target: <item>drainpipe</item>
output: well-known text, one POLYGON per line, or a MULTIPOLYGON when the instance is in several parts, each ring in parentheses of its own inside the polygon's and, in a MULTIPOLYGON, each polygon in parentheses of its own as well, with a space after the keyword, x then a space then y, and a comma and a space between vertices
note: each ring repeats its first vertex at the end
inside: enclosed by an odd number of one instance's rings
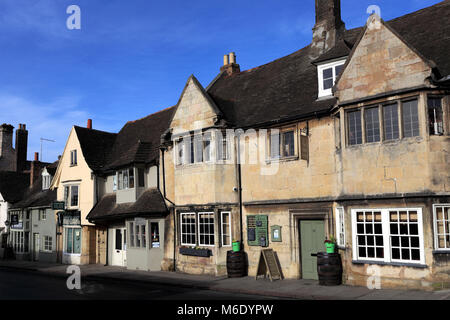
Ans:
POLYGON ((243 236, 243 213, 242 192, 242 178, 241 169, 240 148, 240 133, 238 130, 237 137, 237 161, 238 181, 238 188, 239 206, 240 226, 240 235, 241 249, 244 249, 243 236))
POLYGON ((109 231, 107 227, 106 229, 106 258, 105 265, 103 266, 108 266, 109 252, 109 231))

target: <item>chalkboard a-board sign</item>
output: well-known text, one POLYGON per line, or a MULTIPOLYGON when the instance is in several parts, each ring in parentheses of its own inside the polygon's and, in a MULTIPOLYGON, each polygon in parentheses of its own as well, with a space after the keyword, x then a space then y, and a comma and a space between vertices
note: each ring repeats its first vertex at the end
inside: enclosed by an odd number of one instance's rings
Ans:
POLYGON ((255 280, 257 280, 259 276, 264 275, 265 279, 267 274, 268 274, 271 281, 276 280, 282 280, 282 276, 280 268, 275 256, 275 252, 271 249, 262 249, 261 252, 258 264, 257 274, 256 275, 255 280))

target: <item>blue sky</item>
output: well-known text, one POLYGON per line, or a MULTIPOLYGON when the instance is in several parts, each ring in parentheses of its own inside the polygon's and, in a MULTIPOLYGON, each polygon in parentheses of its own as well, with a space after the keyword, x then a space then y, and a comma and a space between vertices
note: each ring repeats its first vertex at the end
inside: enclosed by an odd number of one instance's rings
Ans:
MULTIPOLYGON (((63 151, 70 128, 74 125, 85 126, 88 118, 92 118, 94 129, 116 132, 128 121, 140 118, 159 110, 176 104, 187 79, 193 73, 205 87, 217 75, 225 54, 235 51, 242 71, 257 66, 291 53, 309 44, 312 36, 311 29, 314 24, 314 0, 229 0, 225 1, 209 0, 161 0, 0 0, 0 123, 10 123, 17 127, 19 123, 26 123, 29 131, 28 159, 40 150, 40 137, 57 140, 44 144, 43 161, 54 161, 63 151), (76 3, 81 9, 81 30, 66 29, 67 7, 76 3)), ((368 17, 366 10, 370 5, 379 5, 383 19, 388 20, 440 2, 429 0, 342 0, 342 16, 347 29, 362 26, 368 17)))

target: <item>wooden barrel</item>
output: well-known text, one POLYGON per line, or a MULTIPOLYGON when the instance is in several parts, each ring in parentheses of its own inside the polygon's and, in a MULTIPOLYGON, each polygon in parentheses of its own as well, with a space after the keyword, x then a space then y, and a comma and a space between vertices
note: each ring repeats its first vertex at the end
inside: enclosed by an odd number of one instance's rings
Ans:
POLYGON ((246 275, 245 253, 242 251, 237 252, 230 250, 231 251, 227 251, 227 273, 229 278, 233 278, 242 277, 246 275))
POLYGON ((342 267, 341 258, 338 253, 330 253, 319 252, 317 255, 317 268, 319 280, 319 285, 330 286, 340 285, 342 281, 342 267))

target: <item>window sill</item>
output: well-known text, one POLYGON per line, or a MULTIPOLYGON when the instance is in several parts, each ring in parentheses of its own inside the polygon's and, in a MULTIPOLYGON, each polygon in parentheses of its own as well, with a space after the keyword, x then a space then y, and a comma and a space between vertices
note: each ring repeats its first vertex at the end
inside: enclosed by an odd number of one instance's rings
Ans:
POLYGON ((299 156, 295 155, 297 156, 284 157, 282 158, 270 159, 266 159, 266 164, 282 162, 293 161, 295 161, 299 159, 299 156))
POLYGON ((432 253, 433 255, 438 254, 450 254, 450 249, 446 249, 444 250, 433 250, 432 253))
POLYGON ((364 264, 381 265, 392 266, 405 267, 418 268, 425 269, 429 266, 422 264, 407 263, 391 262, 373 261, 369 260, 352 260, 352 264, 364 264))
POLYGON ((78 165, 76 164, 71 164, 70 167, 76 167, 78 165))

